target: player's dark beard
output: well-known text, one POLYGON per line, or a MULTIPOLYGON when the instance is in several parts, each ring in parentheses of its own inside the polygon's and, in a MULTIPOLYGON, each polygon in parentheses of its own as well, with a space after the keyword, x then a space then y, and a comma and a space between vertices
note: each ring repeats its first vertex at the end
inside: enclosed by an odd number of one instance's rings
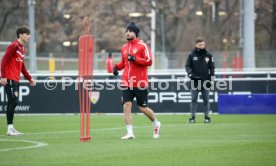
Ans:
POLYGON ((131 37, 127 38, 128 41, 130 41, 134 39, 134 37, 131 37))

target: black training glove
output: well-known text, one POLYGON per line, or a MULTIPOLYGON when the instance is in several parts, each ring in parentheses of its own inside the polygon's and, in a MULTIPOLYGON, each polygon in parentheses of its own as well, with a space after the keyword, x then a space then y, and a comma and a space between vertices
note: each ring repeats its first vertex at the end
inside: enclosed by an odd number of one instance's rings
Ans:
POLYGON ((119 72, 118 73, 118 68, 115 66, 114 65, 113 71, 113 75, 118 76, 119 72))
POLYGON ((201 77, 194 75, 192 75, 192 78, 197 80, 201 80, 201 77))
POLYGON ((200 80, 202 78, 198 76, 197 76, 192 73, 189 73, 188 76, 190 78, 197 79, 195 80, 200 80))
POLYGON ((132 62, 136 60, 135 56, 131 55, 132 54, 128 54, 128 61, 132 62))

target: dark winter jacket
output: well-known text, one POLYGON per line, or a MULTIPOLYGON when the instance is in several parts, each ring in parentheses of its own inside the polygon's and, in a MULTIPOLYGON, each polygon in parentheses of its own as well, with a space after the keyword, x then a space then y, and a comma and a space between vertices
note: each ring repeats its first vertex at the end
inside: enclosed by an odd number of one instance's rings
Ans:
POLYGON ((214 76, 214 70, 215 68, 213 56, 205 49, 201 49, 195 48, 189 55, 186 62, 186 66, 185 67, 189 77, 192 79, 190 80, 200 80, 204 81, 207 80, 211 80, 211 76, 214 76))

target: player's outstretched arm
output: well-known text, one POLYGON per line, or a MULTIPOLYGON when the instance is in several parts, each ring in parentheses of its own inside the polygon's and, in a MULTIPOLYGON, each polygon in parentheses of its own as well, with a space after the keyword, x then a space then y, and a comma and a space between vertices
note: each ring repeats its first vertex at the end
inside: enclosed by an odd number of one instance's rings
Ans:
POLYGON ((33 79, 32 78, 29 82, 29 83, 31 86, 35 86, 36 85, 36 81, 33 79))

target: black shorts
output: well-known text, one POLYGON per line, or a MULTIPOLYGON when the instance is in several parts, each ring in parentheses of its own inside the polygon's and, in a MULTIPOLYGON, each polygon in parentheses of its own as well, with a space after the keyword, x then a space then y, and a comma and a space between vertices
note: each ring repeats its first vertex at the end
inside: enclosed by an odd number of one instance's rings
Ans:
POLYGON ((17 81, 11 80, 9 80, 8 78, 7 83, 5 86, 5 91, 7 95, 8 101, 14 100, 18 100, 19 92, 19 83, 17 81))
POLYGON ((137 106, 138 105, 142 107, 147 107, 148 101, 148 89, 130 88, 132 89, 128 88, 123 90, 123 105, 126 102, 133 102, 134 97, 136 97, 137 102, 137 106))

